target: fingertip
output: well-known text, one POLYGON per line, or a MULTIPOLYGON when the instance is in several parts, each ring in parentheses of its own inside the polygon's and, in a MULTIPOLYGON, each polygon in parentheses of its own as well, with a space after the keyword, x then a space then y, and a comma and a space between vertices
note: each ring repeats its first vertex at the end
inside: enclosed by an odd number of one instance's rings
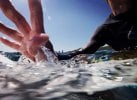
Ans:
POLYGON ((39 36, 43 39, 41 40, 48 41, 49 40, 49 36, 46 34, 42 34, 39 36))
POLYGON ((47 34, 43 33, 39 35, 42 36, 49 37, 47 34))

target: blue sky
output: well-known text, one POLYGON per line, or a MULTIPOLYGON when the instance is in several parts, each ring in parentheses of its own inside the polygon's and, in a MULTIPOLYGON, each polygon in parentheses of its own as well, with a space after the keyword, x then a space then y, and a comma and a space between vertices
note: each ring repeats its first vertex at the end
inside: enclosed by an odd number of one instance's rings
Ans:
MULTIPOLYGON (((46 33, 48 33, 49 37, 53 44, 56 51, 63 50, 65 51, 70 50, 76 49, 80 47, 82 47, 87 43, 97 27, 103 23, 105 19, 106 19, 110 12, 110 10, 105 0, 42 0, 43 9, 44 13, 44 22, 46 33)), ((12 0, 13 5, 16 7, 27 20, 30 24, 28 5, 27 4, 27 0, 12 0)), ((8 26, 16 29, 15 25, 3 15, 1 11, 0 12, 0 21, 8 26)), ((8 48, 1 43, 0 44, 0 49, 6 51, 12 51, 12 49, 8 48)), ((3 36, 1 33, 0 36, 3 36)))

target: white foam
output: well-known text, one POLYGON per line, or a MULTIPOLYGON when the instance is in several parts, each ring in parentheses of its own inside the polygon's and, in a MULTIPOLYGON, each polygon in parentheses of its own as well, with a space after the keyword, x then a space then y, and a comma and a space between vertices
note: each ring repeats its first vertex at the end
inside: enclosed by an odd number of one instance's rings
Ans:
POLYGON ((12 65, 16 63, 7 58, 3 55, 0 55, 0 62, 3 62, 1 63, 12 65))

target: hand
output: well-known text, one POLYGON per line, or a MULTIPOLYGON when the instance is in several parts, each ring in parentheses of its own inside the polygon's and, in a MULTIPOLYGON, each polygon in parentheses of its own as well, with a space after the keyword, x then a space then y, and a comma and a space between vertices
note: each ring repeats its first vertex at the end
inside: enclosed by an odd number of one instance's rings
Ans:
POLYGON ((43 20, 43 15, 41 3, 41 0, 28 0, 29 8, 30 12, 31 26, 30 26, 26 20, 14 7, 9 0, 0 0, 0 8, 7 18, 8 18, 15 24, 18 29, 19 30, 15 30, 8 27, 0 22, 0 32, 8 36, 14 40, 16 41, 14 42, 13 42, 4 38, 0 37, 0 41, 6 45, 10 47, 15 49, 20 52, 27 57, 34 61, 36 61, 35 55, 36 57, 37 53, 40 59, 38 60, 47 59, 40 47, 42 46, 40 45, 45 45, 50 49, 53 51, 53 49, 52 45, 49 40, 49 38, 47 34, 43 34, 45 33, 44 29, 43 20))

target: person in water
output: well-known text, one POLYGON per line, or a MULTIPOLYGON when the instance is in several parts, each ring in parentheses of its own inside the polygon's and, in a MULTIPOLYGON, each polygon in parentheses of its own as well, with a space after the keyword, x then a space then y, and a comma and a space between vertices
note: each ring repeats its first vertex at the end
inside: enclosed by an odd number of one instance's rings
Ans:
POLYGON ((137 10, 136 3, 137 5, 137 0, 107 0, 107 2, 110 7, 112 11, 112 12, 103 24, 97 28, 94 34, 91 38, 89 42, 85 47, 71 51, 67 53, 63 54, 59 54, 58 57, 60 59, 69 59, 79 54, 90 54, 95 52, 102 46, 106 44, 107 44, 115 50, 119 51, 122 50, 132 50, 137 49, 137 10))
MULTIPOLYGON (((89 54, 93 53, 99 49, 103 45, 107 44, 113 48, 115 50, 119 50, 128 49, 128 50, 132 49, 136 49, 137 43, 137 7, 136 9, 137 0, 107 0, 107 2, 110 7, 112 11, 112 13, 100 27, 98 27, 94 34, 91 38, 88 44, 84 47, 80 49, 77 49, 64 54, 59 54, 55 55, 57 56, 59 60, 64 60, 69 59, 79 54, 89 54)), ((31 26, 28 23, 22 15, 14 8, 9 0, 0 0, 0 8, 3 12, 10 20, 14 22, 18 29, 18 31, 10 28, 1 23, 0 24, 0 32, 1 32, 7 35, 12 38, 18 42, 12 42, 6 39, 1 37, 0 40, 3 43, 19 51, 34 61, 35 61, 35 56, 38 55, 40 60, 42 59, 46 59, 46 55, 44 55, 42 50, 41 49, 41 45, 45 46, 51 50, 54 54, 54 50, 52 44, 49 39, 48 35, 42 33, 45 33, 43 23, 43 15, 41 3, 41 0, 28 0, 30 12, 31 26)))

